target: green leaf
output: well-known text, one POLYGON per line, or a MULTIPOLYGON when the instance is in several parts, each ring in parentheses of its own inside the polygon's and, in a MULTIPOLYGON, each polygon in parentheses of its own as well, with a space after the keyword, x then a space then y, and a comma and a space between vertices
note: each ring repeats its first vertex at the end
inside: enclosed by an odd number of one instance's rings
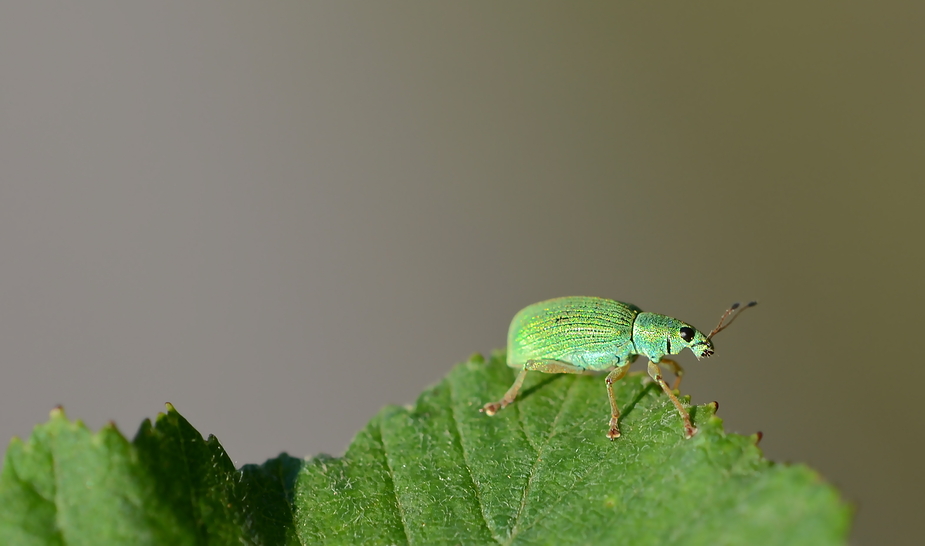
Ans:
POLYGON ((620 438, 612 442, 605 437, 610 411, 602 377, 530 374, 518 402, 490 418, 477 410, 486 402, 499 399, 514 379, 514 371, 504 365, 503 353, 497 353, 487 365, 479 356, 455 368, 444 381, 423 393, 413 408, 386 407, 356 438, 342 459, 316 458, 298 476, 296 521, 302 544, 607 544, 648 545, 743 544, 820 545, 845 543, 851 513, 836 491, 807 467, 774 465, 762 458, 754 436, 726 435, 711 405, 696 406, 691 412, 700 433, 685 441, 678 413, 659 389, 638 374, 621 381, 616 395, 623 412, 620 438))
POLYGON ((691 408, 700 433, 685 441, 677 413, 663 394, 638 375, 626 378, 617 389, 623 436, 611 443, 605 436, 610 411, 601 377, 530 374, 518 402, 491 418, 477 411, 486 401, 500 398, 515 375, 498 352, 488 364, 479 356, 455 368, 444 381, 424 392, 413 408, 386 407, 356 436, 343 458, 320 456, 306 461, 285 456, 237 470, 213 436, 206 440, 170 406, 152 425, 146 420, 131 443, 110 424, 94 435, 58 410, 24 442, 13 439, 0 474, 0 544, 501 544, 844 544, 851 514, 834 489, 806 467, 773 465, 762 458, 754 436, 726 435, 709 405, 691 408))

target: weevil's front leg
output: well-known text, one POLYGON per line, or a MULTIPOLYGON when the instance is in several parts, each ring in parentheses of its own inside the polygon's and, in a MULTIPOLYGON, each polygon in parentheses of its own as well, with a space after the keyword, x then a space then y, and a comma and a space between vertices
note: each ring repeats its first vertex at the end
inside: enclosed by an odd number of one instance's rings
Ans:
POLYGON ((627 373, 629 369, 628 364, 614 369, 606 376, 605 381, 609 399, 612 410, 612 416, 610 422, 610 426, 607 437, 613 440, 621 435, 618 426, 618 421, 620 414, 615 398, 613 390, 613 383, 623 378, 627 373))
POLYGON ((659 366, 663 366, 670 369, 676 378, 674 383, 672 386, 672 390, 678 390, 679 388, 684 371, 682 367, 675 361, 667 358, 663 358, 657 363, 659 366))
POLYGON ((684 422, 685 430, 685 438, 691 438, 697 430, 691 423, 689 416, 677 398, 662 377, 657 363, 650 361, 648 364, 648 373, 659 385, 668 396, 680 414, 684 422))
POLYGON ((565 362, 554 360, 529 360, 524 364, 524 368, 519 373, 513 384, 500 401, 486 404, 479 410, 490 416, 495 414, 498 411, 513 403, 524 381, 527 371, 537 371, 547 373, 559 373, 580 374, 584 372, 584 369, 565 362))

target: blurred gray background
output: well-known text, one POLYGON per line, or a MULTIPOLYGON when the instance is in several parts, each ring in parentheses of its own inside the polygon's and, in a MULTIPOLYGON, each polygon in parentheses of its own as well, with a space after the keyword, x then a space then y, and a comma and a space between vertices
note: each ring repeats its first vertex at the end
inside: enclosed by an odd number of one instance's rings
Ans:
POLYGON ((0 17, 0 437, 27 436, 57 403, 95 429, 112 418, 127 436, 170 401, 202 432, 216 434, 238 465, 278 455, 341 454, 354 433, 386 403, 408 403, 468 355, 503 346, 509 319, 524 305, 554 296, 586 294, 623 300, 711 329, 729 302, 756 299, 762 303, 717 340, 717 356, 700 364, 687 352, 684 390, 698 404, 718 399, 728 431, 763 432, 767 457, 811 464, 857 505, 855 544, 914 544, 925 495, 921 360, 925 153, 925 17, 916 3, 712 4, 333 2, 2 3, 0 17))

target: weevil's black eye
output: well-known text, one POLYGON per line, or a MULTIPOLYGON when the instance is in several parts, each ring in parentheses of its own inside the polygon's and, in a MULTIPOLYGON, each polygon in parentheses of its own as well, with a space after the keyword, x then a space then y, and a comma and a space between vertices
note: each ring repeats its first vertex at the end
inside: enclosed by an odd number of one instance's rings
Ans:
POLYGON ((694 329, 687 327, 682 327, 679 332, 682 339, 687 342, 691 342, 693 340, 695 333, 694 329))

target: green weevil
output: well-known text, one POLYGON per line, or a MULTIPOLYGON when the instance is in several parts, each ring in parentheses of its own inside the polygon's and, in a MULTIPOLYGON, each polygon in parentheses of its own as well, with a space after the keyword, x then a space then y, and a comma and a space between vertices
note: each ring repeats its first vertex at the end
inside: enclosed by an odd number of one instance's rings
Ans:
MULTIPOLYGON (((680 414, 684 424, 685 437, 690 439, 697 431, 673 391, 679 387, 683 371, 680 364, 664 356, 677 354, 688 347, 699 360, 714 355, 712 337, 731 324, 738 315, 731 316, 741 307, 736 303, 724 313, 717 326, 708 336, 680 320, 664 315, 643 311, 635 305, 597 297, 561 297, 529 305, 517 313, 511 323, 508 334, 507 365, 521 370, 515 381, 500 401, 486 404, 479 410, 491 415, 513 403, 528 371, 577 374, 610 370, 605 380, 612 412, 607 437, 613 440, 620 436, 618 423, 620 415, 613 391, 613 383, 625 376, 631 363, 640 355, 649 358, 647 372, 665 392, 680 414), (661 374, 659 366, 668 367, 676 377, 673 387, 669 388, 661 374)), ((750 302, 745 308, 754 306, 758 302, 750 302)))

